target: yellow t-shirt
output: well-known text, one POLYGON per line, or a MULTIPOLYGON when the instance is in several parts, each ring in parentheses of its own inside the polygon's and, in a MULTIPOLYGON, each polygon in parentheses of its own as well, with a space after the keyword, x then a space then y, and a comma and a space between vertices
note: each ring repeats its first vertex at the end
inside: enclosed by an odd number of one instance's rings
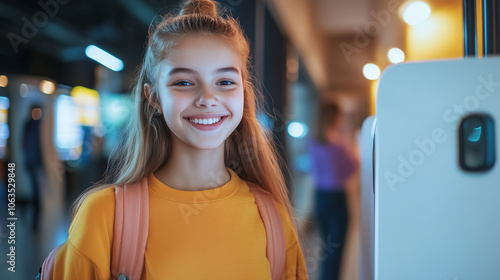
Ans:
MULTIPOLYGON (((245 182, 239 178, 235 172, 230 170, 231 180, 223 186, 211 190, 197 191, 182 191, 167 187, 152 174, 148 176, 150 213, 149 228, 142 279, 173 279, 206 280, 241 279, 262 280, 271 279, 270 265, 266 255, 266 232, 253 196, 245 182)), ((110 264, 113 230, 115 199, 114 188, 109 188, 90 195, 81 206, 69 229, 69 236, 67 241, 58 252, 54 270, 54 279, 110 279, 110 264)), ((285 233, 286 251, 285 267, 282 280, 307 279, 306 269, 302 252, 293 226, 285 210, 279 207, 285 233)))

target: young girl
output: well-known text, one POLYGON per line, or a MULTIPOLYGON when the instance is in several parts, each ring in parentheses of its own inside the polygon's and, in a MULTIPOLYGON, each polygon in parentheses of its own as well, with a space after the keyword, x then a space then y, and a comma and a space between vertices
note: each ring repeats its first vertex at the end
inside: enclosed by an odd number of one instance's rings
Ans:
POLYGON ((253 196, 246 181, 254 183, 272 194, 278 206, 285 234, 286 256, 282 279, 307 279, 304 260, 292 220, 289 200, 274 148, 267 139, 256 119, 256 98, 249 71, 249 45, 238 23, 232 18, 219 17, 214 1, 186 1, 178 16, 167 16, 149 35, 149 43, 134 91, 137 108, 128 128, 125 143, 118 154, 113 183, 95 186, 81 196, 75 203, 76 214, 70 227, 68 240, 58 252, 54 269, 54 279, 110 279, 110 262, 113 233, 115 199, 113 186, 137 182, 146 176, 149 188, 149 226, 142 279, 271 279, 270 265, 266 255, 266 232, 253 196))

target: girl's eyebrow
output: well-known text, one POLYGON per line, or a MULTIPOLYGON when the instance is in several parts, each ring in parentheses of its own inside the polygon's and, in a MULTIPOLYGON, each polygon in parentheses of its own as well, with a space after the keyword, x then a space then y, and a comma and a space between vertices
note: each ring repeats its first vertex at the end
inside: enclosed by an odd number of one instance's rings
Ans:
MULTIPOLYGON (((168 76, 171 76, 179 73, 194 74, 198 74, 198 72, 192 69, 186 68, 174 68, 168 72, 168 76)), ((225 68, 221 68, 214 71, 215 74, 232 73, 239 74, 239 70, 237 68, 233 67, 223 67, 225 68)))
POLYGON ((219 74, 226 73, 230 73, 239 74, 238 68, 237 70, 235 67, 224 67, 226 68, 221 68, 215 71, 215 73, 219 74))

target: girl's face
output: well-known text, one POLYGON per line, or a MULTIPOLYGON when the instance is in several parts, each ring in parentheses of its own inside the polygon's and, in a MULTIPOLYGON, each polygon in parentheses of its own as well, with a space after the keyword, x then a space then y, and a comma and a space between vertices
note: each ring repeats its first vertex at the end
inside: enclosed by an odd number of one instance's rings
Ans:
POLYGON ((180 140, 189 146, 199 149, 214 149, 220 147, 231 133, 235 130, 242 118, 244 98, 241 66, 241 59, 237 52, 223 39, 206 35, 193 35, 183 39, 181 43, 172 49, 169 54, 159 65, 159 71, 158 88, 161 108, 159 112, 163 114, 166 123, 173 133, 174 143, 180 140))

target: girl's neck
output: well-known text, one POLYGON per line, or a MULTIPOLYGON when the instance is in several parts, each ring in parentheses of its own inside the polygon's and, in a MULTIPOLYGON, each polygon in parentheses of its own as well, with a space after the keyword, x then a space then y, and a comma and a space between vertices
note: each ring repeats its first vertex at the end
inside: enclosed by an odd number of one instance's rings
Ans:
POLYGON ((191 191, 206 190, 222 186, 230 180, 231 176, 224 163, 224 143, 215 149, 205 150, 198 149, 188 146, 181 141, 174 140, 172 150, 168 160, 164 165, 154 172, 155 177, 169 187, 180 190, 191 191))

